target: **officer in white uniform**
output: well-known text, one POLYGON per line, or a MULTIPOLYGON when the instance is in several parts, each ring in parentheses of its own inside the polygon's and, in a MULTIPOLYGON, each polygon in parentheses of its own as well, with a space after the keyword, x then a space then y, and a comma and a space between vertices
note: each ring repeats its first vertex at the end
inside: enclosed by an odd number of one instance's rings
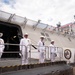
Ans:
POLYGON ((24 38, 23 37, 20 41, 20 50, 22 54, 22 65, 28 64, 28 54, 29 50, 28 52, 29 48, 29 45, 31 45, 31 42, 29 38, 28 40, 28 33, 25 33, 24 38))
POLYGON ((39 58, 39 63, 44 63, 45 58, 44 57, 45 46, 44 43, 44 36, 41 36, 39 41, 37 45, 38 45, 39 58))
POLYGON ((56 49, 54 45, 54 40, 52 40, 50 46, 49 45, 50 53, 50 57, 52 62, 56 61, 55 60, 56 54, 56 49))
POLYGON ((5 47, 4 45, 4 41, 1 37, 3 36, 3 33, 0 33, 0 58, 1 58, 3 51, 5 47))

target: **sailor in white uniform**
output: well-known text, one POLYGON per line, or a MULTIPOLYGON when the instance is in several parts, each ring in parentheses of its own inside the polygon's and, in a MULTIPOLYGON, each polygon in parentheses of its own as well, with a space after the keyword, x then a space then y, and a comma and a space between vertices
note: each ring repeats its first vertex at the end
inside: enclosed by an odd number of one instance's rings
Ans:
POLYGON ((3 36, 3 33, 0 33, 0 59, 2 55, 5 47, 4 45, 4 41, 1 37, 3 36))
POLYGON ((28 64, 28 54, 29 50, 28 52, 29 48, 29 45, 31 45, 31 41, 32 40, 28 39, 28 33, 25 33, 24 38, 23 37, 20 41, 20 50, 22 54, 22 65, 28 64))
POLYGON ((39 42, 38 41, 38 46, 39 58, 39 63, 44 63, 45 58, 44 57, 45 46, 44 43, 44 36, 41 36, 39 42))
POLYGON ((50 57, 52 62, 56 61, 55 60, 56 54, 56 49, 54 45, 54 40, 52 40, 50 46, 49 45, 50 53, 50 57))

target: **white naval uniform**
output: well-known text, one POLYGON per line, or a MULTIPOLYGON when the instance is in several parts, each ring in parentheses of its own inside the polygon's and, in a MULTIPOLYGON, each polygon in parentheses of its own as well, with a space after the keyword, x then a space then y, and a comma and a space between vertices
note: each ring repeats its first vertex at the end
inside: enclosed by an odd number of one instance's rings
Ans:
POLYGON ((54 45, 50 44, 49 48, 50 46, 49 50, 50 48, 50 57, 52 62, 56 61, 55 60, 55 56, 56 58, 55 53, 56 55, 56 50, 54 45))
POLYGON ((44 45, 42 41, 40 40, 38 43, 39 56, 39 63, 44 63, 45 58, 44 57, 45 46, 44 45))
POLYGON ((1 58, 4 48, 5 48, 4 43, 4 41, 1 37, 0 39, 0 58, 1 58))
POLYGON ((22 53, 22 65, 27 64, 28 64, 28 49, 29 49, 28 45, 32 44, 31 43, 30 39, 26 38, 22 38, 24 39, 21 39, 20 44, 20 50, 22 53))

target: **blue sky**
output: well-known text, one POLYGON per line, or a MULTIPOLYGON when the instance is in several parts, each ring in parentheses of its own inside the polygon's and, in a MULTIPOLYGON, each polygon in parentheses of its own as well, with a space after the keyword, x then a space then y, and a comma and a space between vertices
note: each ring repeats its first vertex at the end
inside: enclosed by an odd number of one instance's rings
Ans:
POLYGON ((4 0, 2 1, 6 4, 9 4, 9 0, 4 0))
POLYGON ((40 19, 42 23, 43 23, 55 26, 58 22, 61 22, 62 25, 69 23, 74 21, 75 9, 75 0, 0 0, 0 10, 5 11, 11 13, 15 14, 14 13, 20 16, 27 17, 29 19, 35 20, 36 21, 40 19))
POLYGON ((10 1, 8 0, 1 0, 6 4, 10 4, 10 1))
POLYGON ((9 5, 12 9, 14 7, 15 1, 16 0, 1 0, 1 1, 3 5, 7 5, 8 6, 9 5))

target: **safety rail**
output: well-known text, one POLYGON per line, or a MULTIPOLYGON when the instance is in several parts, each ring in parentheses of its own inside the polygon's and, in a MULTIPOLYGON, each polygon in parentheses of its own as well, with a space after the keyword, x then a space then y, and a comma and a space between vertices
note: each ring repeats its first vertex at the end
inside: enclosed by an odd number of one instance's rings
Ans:
MULTIPOLYGON (((28 48, 27 54, 28 53, 29 64, 34 63, 38 63, 39 61, 38 62, 39 56, 38 47, 40 46, 35 45, 31 46, 33 45, 29 45, 28 48), (34 47, 33 48, 33 46, 34 46, 34 47)), ((57 56, 56 55, 55 61, 61 61, 63 56, 63 49, 60 47, 55 47, 57 56)), ((44 54, 45 62, 48 61, 50 62, 51 56, 50 58, 51 51, 49 47, 50 46, 46 46, 44 47, 45 51, 44 49, 44 54)), ((21 58, 18 59, 18 60, 20 63, 19 64, 22 64, 21 59, 22 61, 22 55, 22 51, 18 50, 20 51, 6 51, 2 52, 2 54, 5 53, 9 53, 13 54, 14 53, 18 53, 21 57, 21 58)), ((24 45, 16 44, 12 44, 6 43, 4 45, 18 46, 24 46, 27 47, 24 45)), ((2 61, 3 63, 3 61, 6 62, 8 61, 4 61, 2 58, 0 62, 2 61)), ((15 58, 14 59, 13 61, 15 61, 17 57, 15 58)), ((6 60, 8 59, 6 58, 5 58, 6 60)), ((17 64, 19 63, 15 63, 17 64)), ((1 52, 1 51, 0 50, 0 52, 1 52)))

